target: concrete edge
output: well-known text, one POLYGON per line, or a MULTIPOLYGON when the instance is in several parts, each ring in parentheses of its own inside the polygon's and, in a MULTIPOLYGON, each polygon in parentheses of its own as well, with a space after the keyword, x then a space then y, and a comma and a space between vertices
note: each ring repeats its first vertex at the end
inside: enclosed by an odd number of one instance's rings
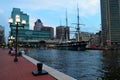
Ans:
MULTIPOLYGON (((52 68, 53 67, 46 66, 48 65, 43 64, 43 69, 47 71, 47 72, 58 80, 78 80, 74 78, 63 73, 57 70, 52 68)), ((36 64, 40 62, 24 54, 23 55, 24 59, 25 58, 34 64, 36 65, 38 65, 36 64)))

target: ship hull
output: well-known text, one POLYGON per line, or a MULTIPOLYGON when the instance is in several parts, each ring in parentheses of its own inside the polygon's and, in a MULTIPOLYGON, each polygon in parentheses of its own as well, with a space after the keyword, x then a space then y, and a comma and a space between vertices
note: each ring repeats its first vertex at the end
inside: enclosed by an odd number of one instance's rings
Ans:
POLYGON ((80 51, 78 50, 82 51, 86 50, 86 44, 87 46, 86 42, 82 42, 84 41, 80 42, 76 42, 66 43, 57 44, 56 48, 57 46, 57 49, 64 50, 75 50, 80 51))

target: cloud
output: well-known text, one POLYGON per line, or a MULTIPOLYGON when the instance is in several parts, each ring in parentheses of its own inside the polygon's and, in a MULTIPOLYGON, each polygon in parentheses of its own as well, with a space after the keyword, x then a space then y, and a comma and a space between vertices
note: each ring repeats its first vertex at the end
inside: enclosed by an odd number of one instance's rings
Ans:
POLYGON ((30 26, 30 28, 29 26, 30 30, 33 30, 34 28, 34 22, 38 19, 34 18, 31 18, 29 22, 30 26))
POLYGON ((94 15, 98 13, 100 11, 99 6, 100 8, 100 1, 98 0, 82 0, 82 4, 80 1, 79 4, 80 10, 82 13, 86 15, 86 14, 90 15, 94 15))
POLYGON ((80 1, 74 0, 62 0, 64 1, 58 0, 26 0, 22 1, 22 4, 21 1, 22 0, 17 0, 13 2, 13 5, 17 6, 21 8, 24 8, 35 11, 36 10, 44 10, 42 9, 46 10, 44 9, 49 10, 62 11, 63 9, 67 9, 70 13, 74 13, 72 12, 75 11, 77 6, 77 2, 78 2, 81 13, 81 14, 85 14, 86 16, 86 14, 93 15, 99 12, 98 8, 99 10, 99 2, 100 4, 99 0, 78 0, 80 1), (20 3, 21 3, 21 4, 17 4, 20 3))
MULTIPOLYGON (((51 21, 53 18, 54 20, 59 19, 64 19, 65 17, 65 12, 66 8, 68 12, 69 21, 73 22, 73 20, 74 19, 69 17, 74 16, 76 16, 77 4, 78 2, 79 9, 80 13, 79 11, 80 16, 85 16, 83 17, 89 18, 91 15, 92 17, 100 12, 100 1, 98 0, 61 0, 63 1, 59 0, 23 0, 21 4, 21 0, 14 0, 16 1, 12 2, 12 5, 16 6, 14 7, 22 8, 20 9, 24 11, 24 10, 28 11, 25 13, 28 13, 30 16, 30 29, 33 29, 34 23, 37 19, 38 18, 44 17, 44 18, 44 20, 43 21, 47 23, 44 24, 48 24, 47 19, 46 17, 45 19, 46 15, 47 17, 51 17, 48 15, 51 15, 52 17, 51 21), (44 16, 43 17, 42 15, 41 11, 50 11, 46 13, 48 14, 44 14, 44 16), (52 16, 53 14, 54 16, 52 16), (71 18, 72 20, 70 20, 71 18), (56 16, 58 17, 55 17, 56 16)), ((52 21, 49 25, 53 25, 56 23, 52 24, 52 21)))

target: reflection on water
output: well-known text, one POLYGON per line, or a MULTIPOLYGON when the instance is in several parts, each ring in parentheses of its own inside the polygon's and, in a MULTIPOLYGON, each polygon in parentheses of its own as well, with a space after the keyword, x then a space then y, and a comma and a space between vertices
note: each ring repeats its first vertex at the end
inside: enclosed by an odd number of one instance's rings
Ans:
POLYGON ((28 55, 54 68, 60 71, 77 79, 78 80, 97 80, 97 78, 101 78, 107 80, 111 80, 115 79, 119 80, 120 76, 120 52, 118 51, 103 51, 95 50, 79 51, 75 51, 59 50, 41 50, 33 49, 29 51, 28 55))
POLYGON ((102 63, 103 61, 103 67, 104 79, 114 80, 112 79, 120 80, 120 51, 104 51, 103 54, 103 58, 102 63))

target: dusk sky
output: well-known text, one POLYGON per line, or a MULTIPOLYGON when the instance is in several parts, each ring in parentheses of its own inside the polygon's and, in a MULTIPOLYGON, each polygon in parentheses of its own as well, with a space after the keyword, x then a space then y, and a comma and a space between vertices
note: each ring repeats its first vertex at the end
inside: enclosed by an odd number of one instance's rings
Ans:
POLYGON ((61 25, 65 25, 65 21, 66 15, 65 17, 66 10, 67 8, 68 18, 68 24, 71 28, 69 29, 74 30, 76 25, 71 24, 77 22, 77 4, 78 2, 79 10, 80 20, 80 24, 84 24, 85 25, 80 25, 80 30, 86 32, 90 32, 94 33, 99 31, 100 29, 101 20, 100 11, 100 0, 1 0, 0 3, 0 25, 4 26, 5 28, 5 34, 7 38, 9 32, 10 28, 9 29, 8 19, 10 16, 13 8, 20 8, 23 12, 28 14, 30 18, 30 29, 33 29, 34 23, 37 19, 42 19, 40 20, 44 23, 42 24, 45 25, 53 27, 59 26, 61 22, 61 25))

